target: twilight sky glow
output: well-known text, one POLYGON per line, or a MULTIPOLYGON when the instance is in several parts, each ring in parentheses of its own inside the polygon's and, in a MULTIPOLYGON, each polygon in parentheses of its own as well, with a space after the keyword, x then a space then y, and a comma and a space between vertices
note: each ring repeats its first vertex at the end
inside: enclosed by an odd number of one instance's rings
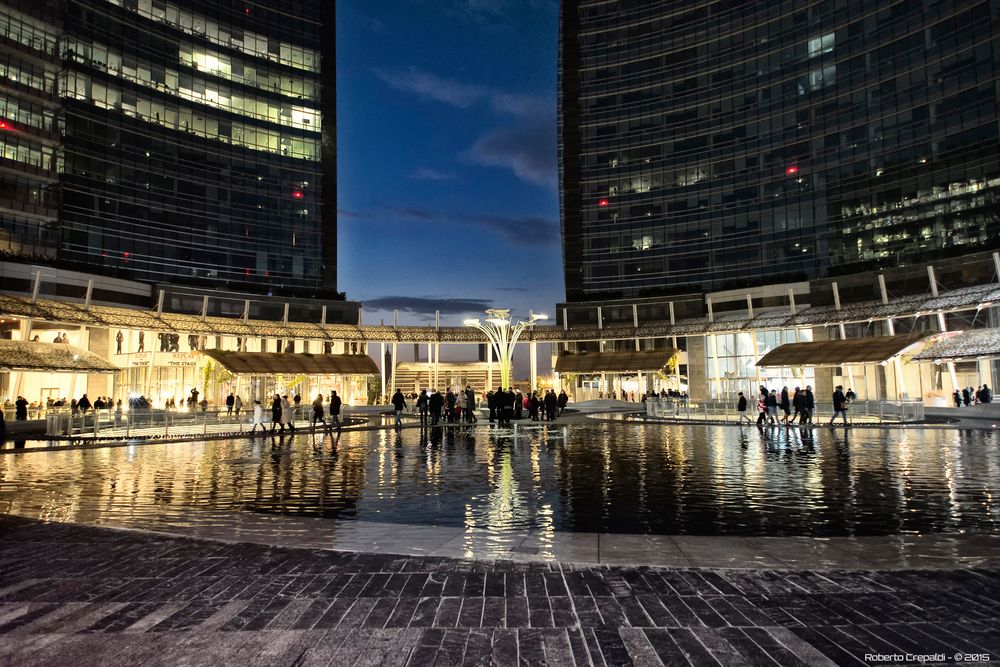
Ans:
POLYGON ((512 307, 517 315, 531 308, 554 315, 554 304, 563 298, 558 216, 556 145, 556 55, 558 0, 345 0, 337 4, 338 75, 339 285, 350 299, 364 302, 366 322, 391 321, 391 308, 399 307, 401 323, 425 323, 440 308, 443 323, 457 324, 489 307, 512 307))

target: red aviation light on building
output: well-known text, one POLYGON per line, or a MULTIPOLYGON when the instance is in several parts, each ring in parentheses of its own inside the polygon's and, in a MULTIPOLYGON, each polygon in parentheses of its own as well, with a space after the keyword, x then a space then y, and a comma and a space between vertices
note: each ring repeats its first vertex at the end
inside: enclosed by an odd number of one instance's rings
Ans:
POLYGON ((609 202, 610 203, 608 199, 603 199, 599 200, 598 205, 601 207, 605 207, 609 206, 609 202))
POLYGON ((294 190, 292 193, 293 198, 297 199, 301 199, 305 196, 304 195, 303 191, 299 190, 294 190))
POLYGON ((785 168, 785 172, 786 176, 792 176, 796 175, 799 171, 799 167, 796 165, 791 165, 785 168))
POLYGON ((7 130, 12 129, 11 127, 5 119, 0 119, 0 130, 7 130))

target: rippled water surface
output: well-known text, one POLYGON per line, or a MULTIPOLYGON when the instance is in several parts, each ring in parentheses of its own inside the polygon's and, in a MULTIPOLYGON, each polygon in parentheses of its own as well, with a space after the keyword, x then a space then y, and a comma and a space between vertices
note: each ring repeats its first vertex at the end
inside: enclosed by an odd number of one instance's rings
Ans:
POLYGON ((97 522, 118 519, 190 520, 200 509, 296 514, 341 519, 475 527, 504 531, 547 529, 565 531, 678 534, 803 535, 871 535, 936 532, 1000 533, 1000 457, 997 434, 983 431, 866 429, 764 430, 692 425, 607 424, 494 433, 484 428, 348 432, 335 442, 305 435, 282 442, 240 440, 0 455, 0 511, 43 518, 97 522))

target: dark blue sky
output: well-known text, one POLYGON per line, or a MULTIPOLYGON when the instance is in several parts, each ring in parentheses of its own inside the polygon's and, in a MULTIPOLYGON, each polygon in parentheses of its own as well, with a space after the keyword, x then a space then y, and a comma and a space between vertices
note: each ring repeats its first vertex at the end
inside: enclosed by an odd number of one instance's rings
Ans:
POLYGON ((365 322, 390 321, 392 308, 398 306, 403 323, 423 323, 440 307, 444 323, 456 324, 488 307, 510 307, 523 314, 530 308, 553 315, 554 303, 564 298, 558 218, 556 143, 556 90, 557 0, 340 0, 337 11, 338 86, 339 284, 349 299, 365 302, 365 322))

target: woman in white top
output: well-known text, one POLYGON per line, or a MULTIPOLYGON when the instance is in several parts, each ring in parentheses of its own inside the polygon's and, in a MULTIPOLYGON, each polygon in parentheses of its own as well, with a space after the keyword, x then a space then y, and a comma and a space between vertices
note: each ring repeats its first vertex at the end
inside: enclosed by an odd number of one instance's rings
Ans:
POLYGON ((264 410, 259 400, 255 400, 254 403, 253 422, 252 433, 255 433, 258 425, 260 425, 262 432, 265 432, 264 419, 264 410))

